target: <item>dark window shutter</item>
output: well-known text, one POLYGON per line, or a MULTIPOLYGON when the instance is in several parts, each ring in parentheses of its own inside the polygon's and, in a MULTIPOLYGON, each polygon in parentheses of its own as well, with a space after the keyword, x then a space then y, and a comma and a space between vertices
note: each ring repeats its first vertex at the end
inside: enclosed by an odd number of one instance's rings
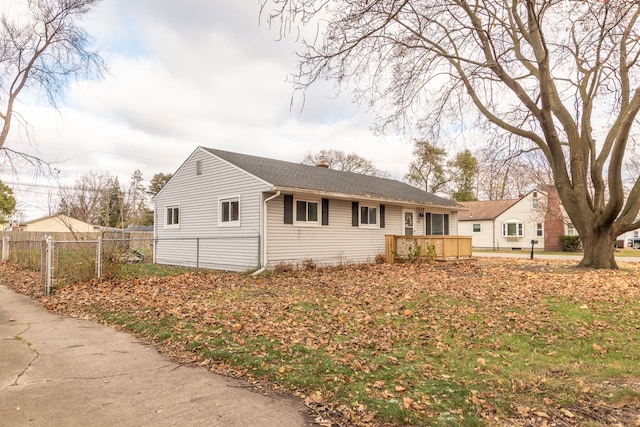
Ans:
POLYGON ((444 235, 449 235, 449 216, 448 214, 444 214, 444 235))
POLYGON ((293 196, 291 195, 284 195, 284 223, 287 224, 293 224, 293 196))
POLYGON ((426 235, 431 235, 432 231, 431 226, 431 213, 426 213, 425 215, 426 231, 426 235))
POLYGON ((322 225, 329 225, 329 199, 322 198, 322 225))
POLYGON ((385 205, 381 205, 379 206, 380 224, 380 228, 385 228, 385 205))
POLYGON ((352 226, 358 227, 359 203, 357 202, 352 202, 352 226))

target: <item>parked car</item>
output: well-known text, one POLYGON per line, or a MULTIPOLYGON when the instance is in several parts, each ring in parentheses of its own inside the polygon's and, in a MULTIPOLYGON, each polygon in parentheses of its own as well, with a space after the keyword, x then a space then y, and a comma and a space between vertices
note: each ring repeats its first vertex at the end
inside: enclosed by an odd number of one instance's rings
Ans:
POLYGON ((628 239, 628 246, 633 248, 636 249, 640 249, 640 238, 634 238, 632 239, 628 239))

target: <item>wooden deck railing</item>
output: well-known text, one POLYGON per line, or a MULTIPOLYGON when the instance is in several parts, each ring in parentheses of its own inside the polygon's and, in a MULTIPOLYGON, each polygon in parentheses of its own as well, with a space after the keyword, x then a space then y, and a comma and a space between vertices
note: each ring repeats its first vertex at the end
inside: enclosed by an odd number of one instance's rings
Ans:
POLYGON ((420 246, 420 258, 428 257, 429 252, 428 247, 432 245, 435 252, 435 259, 440 260, 463 259, 471 258, 472 254, 472 240, 471 236, 429 236, 425 235, 417 236, 386 235, 386 261, 391 264, 400 259, 410 259, 416 252, 415 247, 420 246))

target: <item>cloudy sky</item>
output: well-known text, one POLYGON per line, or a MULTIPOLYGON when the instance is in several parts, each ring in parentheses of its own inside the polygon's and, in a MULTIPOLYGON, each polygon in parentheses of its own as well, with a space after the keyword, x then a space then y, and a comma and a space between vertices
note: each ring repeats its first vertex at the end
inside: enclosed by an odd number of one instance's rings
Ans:
MULTIPOLYGON (((91 171, 117 175, 122 183, 126 183, 137 168, 147 181, 157 172, 174 172, 198 145, 297 162, 307 153, 329 147, 357 153, 400 180, 411 158, 411 143, 396 135, 377 136, 371 130, 373 115, 352 102, 350 92, 335 96, 331 84, 323 82, 306 93, 303 102, 286 78, 296 67, 294 40, 278 41, 277 31, 260 22, 258 1, 219 0, 215 1, 191 0, 108 0, 99 5, 83 23, 106 62, 108 71, 101 81, 83 81, 72 85, 56 111, 41 98, 26 94, 17 109, 28 123, 31 137, 15 125, 6 146, 55 162, 60 184, 71 185, 79 177, 91 171)), ((26 220, 46 216, 55 199, 57 181, 22 167, 18 173, 2 170, 0 180, 11 185, 26 220)))

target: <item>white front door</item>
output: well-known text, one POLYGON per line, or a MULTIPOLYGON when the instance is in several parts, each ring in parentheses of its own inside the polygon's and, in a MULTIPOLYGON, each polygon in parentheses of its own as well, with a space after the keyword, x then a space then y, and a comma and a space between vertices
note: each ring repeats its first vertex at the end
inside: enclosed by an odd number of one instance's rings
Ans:
POLYGON ((413 225, 414 227, 414 211, 410 211, 406 210, 404 211, 403 212, 403 220, 404 218, 403 225, 403 235, 408 236, 413 236, 414 234, 413 225))

